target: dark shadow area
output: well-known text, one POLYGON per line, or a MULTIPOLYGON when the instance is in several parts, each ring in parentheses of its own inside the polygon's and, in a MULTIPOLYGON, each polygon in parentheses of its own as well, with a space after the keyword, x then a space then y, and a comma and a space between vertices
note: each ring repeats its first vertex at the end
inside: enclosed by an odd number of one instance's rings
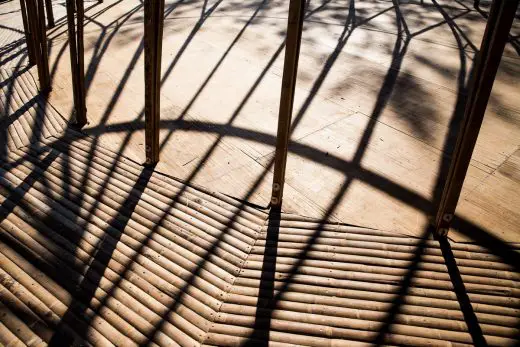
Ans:
MULTIPOLYGON (((88 307, 92 300, 110 260, 112 259, 114 250, 122 235, 129 221, 134 210, 138 203, 146 185, 154 171, 144 168, 137 181, 136 187, 130 191, 127 198, 120 208, 125 212, 120 217, 108 222, 108 226, 105 231, 107 234, 98 247, 96 253, 91 255, 92 261, 97 263, 95 267, 91 265, 83 278, 71 279, 75 286, 76 290, 73 294, 74 298, 85 304, 84 308, 88 307)), ((62 325, 58 325, 56 332, 49 343, 49 346, 62 346, 71 345, 73 341, 65 332, 62 325)), ((66 324, 74 321, 73 316, 86 316, 85 310, 78 310, 79 307, 73 302, 62 318, 61 322, 66 324)), ((81 337, 85 338, 89 325, 85 325, 75 329, 77 334, 81 337)), ((106 303, 111 297, 110 291, 101 303, 100 308, 105 307, 106 303)), ((78 235, 79 239, 71 241, 75 244, 78 244, 79 240, 83 235, 78 235)), ((118 283, 114 283, 113 289, 118 288, 118 283)), ((77 202, 81 205, 81 200, 77 202)), ((100 313, 95 310, 96 314, 100 313)))
MULTIPOLYGON (((508 42, 515 50, 518 56, 520 56, 520 44, 519 35, 513 35, 509 34, 508 42)), ((481 16, 487 20, 488 17, 489 9, 482 6, 481 7, 480 1, 475 1, 474 4, 474 8, 481 16)), ((517 14, 516 19, 518 20, 520 17, 520 10, 517 9, 517 14)))
POLYGON ((280 224, 282 218, 280 209, 275 208, 271 208, 266 223, 267 225, 265 243, 259 288, 258 299, 253 327, 253 333, 250 335, 249 340, 244 346, 267 346, 269 343, 269 333, 271 325, 271 321, 273 312, 276 308, 275 288, 274 287, 276 271, 278 243, 280 224))
MULTIPOLYGON (((185 197, 193 182, 225 136, 274 145, 276 139, 272 135, 234 125, 234 121, 285 47, 283 40, 248 90, 226 124, 212 124, 183 118, 267 3, 263 1, 255 5, 253 14, 244 19, 244 25, 228 46, 176 121, 161 121, 160 128, 167 131, 163 146, 176 130, 213 134, 217 137, 177 192, 171 193, 153 182, 154 170, 144 169, 139 173, 124 172, 118 164, 126 159, 121 155, 134 132, 144 128, 144 112, 140 112, 135 121, 107 127, 107 122, 128 83, 130 76, 143 51, 142 41, 134 53, 121 81, 103 113, 101 124, 88 130, 93 137, 71 131, 52 138, 44 149, 33 148, 15 155, 7 162, 8 150, 2 147, 1 155, 0 194, 6 198, 0 207, 0 224, 11 215, 28 218, 28 223, 42 235, 33 235, 36 243, 48 239, 42 247, 55 255, 46 259, 31 248, 31 241, 17 239, 5 223, 1 227, 0 239, 68 291, 72 296, 49 344, 55 346, 64 346, 88 339, 89 331, 97 329, 92 322, 116 301, 141 318, 137 309, 124 304, 114 293, 118 290, 126 290, 129 297, 133 298, 131 290, 122 289, 122 283, 130 278, 137 283, 145 283, 151 274, 138 272, 132 267, 144 256, 157 266, 148 271, 181 278, 175 292, 165 285, 147 284, 164 298, 160 319, 134 334, 144 336, 142 345, 156 343, 163 335, 163 328, 172 321, 172 314, 187 311, 184 303, 195 298, 200 283, 209 279, 207 266, 226 262, 217 259, 226 247, 237 223, 244 223, 243 211, 273 165, 273 161, 268 162, 233 212, 217 212, 208 228, 218 229, 211 242, 205 239, 205 247, 194 257, 179 260, 179 264, 192 265, 188 274, 179 275, 181 266, 170 259, 177 267, 158 269, 170 255, 150 251, 150 245, 163 228, 182 230, 183 237, 164 238, 170 247, 198 247, 196 235, 171 221, 183 218, 191 225, 203 229, 187 211, 190 202, 185 197), (100 135, 127 130, 118 152, 100 160, 100 135), (51 210, 44 210, 35 200, 27 201, 25 194, 30 189, 37 191, 36 197, 49 194, 51 210), (151 204, 148 195, 156 197, 160 194, 164 200, 164 208, 149 209, 150 216, 145 215, 139 204, 151 204), (18 187, 4 175, 27 174, 18 187), (121 244, 132 251, 124 255, 117 246, 121 244), (94 224, 99 233, 94 236, 90 226, 94 224), (101 281, 110 274, 109 286, 101 281), (97 300, 100 291, 104 299, 97 300)), ((265 225, 266 239, 260 271, 258 298, 250 334, 245 345, 268 345, 274 313, 302 270, 314 247, 355 181, 361 181, 428 215, 434 211, 444 184, 443 179, 450 163, 449 156, 465 104, 467 58, 464 51, 468 40, 449 14, 434 0, 433 5, 453 34, 460 52, 457 97, 440 163, 432 201, 362 165, 377 125, 385 109, 392 103, 398 104, 408 96, 398 93, 403 66, 412 40, 440 24, 412 33, 397 1, 389 2, 389 7, 377 13, 359 18, 358 1, 350 0, 347 7, 339 10, 343 28, 331 52, 326 58, 292 124, 293 131, 302 120, 354 31, 390 12, 395 13, 396 34, 390 62, 380 86, 366 126, 350 161, 297 141, 290 143, 290 152, 343 173, 345 177, 340 189, 326 208, 323 219, 317 223, 286 272, 282 286, 276 287, 282 212, 271 208, 265 225)), ((431 246, 431 230, 427 229, 411 246, 413 255, 398 283, 392 282, 397 288, 383 319, 369 342, 378 346, 394 343, 388 339, 408 297, 431 246)), ((439 240, 440 248, 465 324, 475 346, 486 346, 486 340, 451 245, 447 240, 439 240)), ((108 25, 103 25, 95 18, 122 2, 116 1, 88 17, 88 23, 102 28, 100 36, 93 46, 93 57, 87 69, 87 87, 92 87, 91 83, 112 41, 142 8, 142 3, 125 12, 108 25)), ((520 272, 520 256, 516 248, 503 242, 469 221, 457 218, 454 225, 507 264, 516 272, 520 272)), ((197 20, 189 34, 167 66, 162 81, 167 78, 204 24, 222 2, 204 0, 197 20)), ((46 115, 46 104, 39 104, 40 96, 34 96, 22 107, 5 115, 15 121, 36 104, 41 114, 46 115)), ((8 104, 13 92, 14 79, 25 71, 19 65, 13 72, 12 81, 1 81, 0 87, 6 87, 8 104)), ((240 272, 219 280, 226 295, 240 272)), ((332 1, 324 1, 306 13, 307 20, 330 5, 332 1)), ((246 256, 238 262, 241 271, 254 243, 241 250, 246 256)), ((169 5, 165 17, 182 4, 182 0, 169 5)), ((232 247, 240 248, 247 238, 241 235, 232 247)), ((59 62, 67 48, 65 43, 56 55, 59 62)), ((416 128, 419 137, 425 137, 429 129, 416 128)), ((31 142, 41 141, 41 134, 34 131, 31 142)), ((193 204, 201 204, 200 211, 205 211, 200 200, 194 199, 193 204)), ((131 325, 131 317, 122 317, 121 327, 127 318, 131 325)), ((206 324, 204 333, 210 332, 211 324, 206 324)), ((57 62, 51 73, 56 74, 57 62)))
POLYGON ((446 239, 440 238, 439 241, 444 259, 459 303, 461 307, 461 312, 463 313, 466 324, 473 340, 474 346, 487 346, 487 344, 475 313, 465 287, 464 282, 458 269, 454 255, 450 245, 446 239))

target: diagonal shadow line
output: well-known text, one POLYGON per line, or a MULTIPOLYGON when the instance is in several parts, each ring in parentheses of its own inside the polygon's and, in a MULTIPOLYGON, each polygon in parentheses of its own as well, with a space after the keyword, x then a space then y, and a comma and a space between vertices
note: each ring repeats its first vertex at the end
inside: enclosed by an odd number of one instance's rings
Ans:
MULTIPOLYGON (((117 1, 101 9, 97 12, 92 14, 93 15, 88 15, 88 12, 95 7, 99 5, 98 2, 84 9, 86 22, 92 21, 107 11, 123 1, 124 0, 117 0, 117 1)), ((64 16, 55 21, 55 25, 50 31, 49 37, 51 40, 62 35, 66 33, 67 29, 60 31, 59 30, 63 28, 67 25, 67 18, 65 14, 64 16)), ((65 7, 64 1, 61 5, 65 7)))
POLYGON ((255 320, 253 326, 253 332, 249 337, 244 346, 248 346, 253 345, 257 346, 268 345, 272 316, 276 305, 275 302, 277 299, 274 294, 275 292, 275 280, 278 244, 280 228, 280 222, 282 218, 280 209, 272 206, 267 221, 267 225, 265 245, 265 250, 262 263, 259 289, 257 301, 257 311, 255 314, 255 320))
MULTIPOLYGON (((0 188, 2 195, 6 196, 10 203, 10 207, 5 207, 0 215, 0 223, 7 218, 9 214, 13 212, 13 207, 19 205, 23 200, 24 196, 35 181, 40 178, 40 175, 34 171, 26 177, 23 180, 18 186, 12 189, 9 186, 9 184, 4 185, 5 180, 4 175, 0 175, 0 179, 1 183, 0 188)), ((57 157, 57 153, 49 153, 41 162, 44 169, 50 166, 57 157)), ((5 171, 2 167, 0 170, 5 171)))
MULTIPOLYGON (((430 26, 417 31, 410 35, 414 37, 422 34, 433 29, 444 25, 448 23, 448 20, 445 19, 440 22, 436 24, 430 26)), ((469 9, 465 11, 458 14, 454 16, 450 17, 449 21, 453 21, 470 13, 472 12, 469 9)), ((468 42, 473 49, 474 47, 471 42, 468 42)))
MULTIPOLYGON (((508 41, 513 47, 516 51, 519 56, 520 56, 520 42, 517 35, 517 38, 509 33, 508 36, 508 41)), ((478 1, 475 1, 474 6, 476 10, 481 16, 487 20, 488 18, 488 13, 485 12, 480 6, 478 1)), ((517 18, 519 18, 518 15, 517 18)))
POLYGON ((0 13, 0 16, 2 16, 10 14, 18 13, 21 12, 17 9, 18 10, 14 10, 0 13))
POLYGON ((387 334, 391 333, 391 328, 396 317, 400 312, 401 308, 405 303, 406 297, 410 288, 412 285, 412 281, 415 274, 419 267, 424 250, 426 247, 426 241, 433 231, 430 227, 426 227, 422 235, 419 242, 416 246, 415 253, 407 268, 406 274, 400 284, 399 290, 398 290, 386 317, 384 321, 379 329, 377 337, 373 341, 374 346, 383 346, 386 342, 385 337, 386 339, 387 334))
MULTIPOLYGON (((197 269, 193 271, 191 276, 186 282, 184 287, 180 289, 180 293, 179 295, 168 309, 168 312, 175 312, 187 291, 188 288, 193 285, 193 283, 208 260, 210 255, 214 253, 215 249, 220 246, 222 241, 219 237, 207 251, 201 262, 197 265, 197 269)), ((251 197, 260 185, 265 174, 267 174, 274 161, 271 164, 264 168, 263 172, 259 175, 257 180, 250 186, 248 191, 244 196, 237 211, 229 220, 225 225, 225 229, 221 231, 221 235, 224 235, 227 231, 236 221, 242 212, 241 208, 242 208, 246 205, 246 201, 251 197)), ((161 323, 156 326, 153 333, 148 337, 150 342, 156 334, 160 331, 164 323, 164 319, 161 323)), ((180 192, 176 195, 175 200, 186 190, 190 181, 189 181, 183 182, 184 185, 180 192)), ((165 211, 165 213, 161 218, 161 223, 164 218, 169 211, 165 211)))
MULTIPOLYGON (((2 133, 1 138, 6 142, 0 143, 0 158, 6 157, 8 150, 8 144, 7 140, 8 136, 7 122, 10 122, 12 115, 9 114, 9 110, 11 106, 11 102, 14 97, 14 93, 16 78, 29 69, 27 67, 21 68, 24 59, 22 57, 18 62, 14 69, 10 77, 4 81, 0 83, 0 90, 7 84, 7 90, 2 92, 5 96, 0 103, 4 108, 4 117, 0 116, 0 118, 3 118, 2 125, 2 130, 0 130, 2 133)), ((24 57, 28 57, 26 53, 24 53, 24 57)))
POLYGON ((465 320, 469 332, 472 338, 474 345, 478 347, 487 346, 487 343, 484 336, 476 315, 474 311, 469 297, 466 291, 465 286, 457 265, 456 260, 448 240, 444 238, 440 238, 438 239, 444 260, 447 267, 450 278, 454 288, 455 293, 465 320))
MULTIPOLYGON (((8 56, 7 55, 10 51, 14 50, 17 47, 15 47, 11 50, 3 52, 5 53, 0 53, 0 68, 12 61, 16 59, 23 61, 27 58, 27 50, 26 48, 22 48, 14 53, 8 56), (6 56, 7 56, 4 60, 3 58, 6 56)), ((4 82, 3 80, 0 84, 1 84, 5 83, 4 82)))
MULTIPOLYGON (((195 274, 192 278, 192 280, 188 282, 187 286, 188 285, 191 285, 191 281, 195 278, 195 274)), ((207 252, 208 256, 212 253, 212 250, 211 250, 207 252)), ((161 222, 162 220, 166 215, 168 211, 166 211, 166 212, 162 218, 161 217, 161 222)), ((155 332, 151 335, 151 338, 152 340, 154 336, 156 332, 155 332)), ((156 330, 157 331, 159 331, 161 325, 159 325, 156 330)), ((142 245, 144 246, 147 242, 144 242, 142 245)), ((156 225, 160 225, 162 223, 160 222, 156 225)), ((125 143, 123 143, 123 147, 124 147, 125 143)), ((103 189, 100 191, 104 191, 104 187, 103 189)), ((125 275, 123 273, 123 275, 121 278, 125 275)), ((195 170, 194 175, 196 172, 195 170)), ((215 248, 217 245, 216 243, 215 248)), ((200 266, 199 269, 201 268, 200 266)), ((177 303, 179 302, 178 300, 177 303)), ((254 191, 253 189, 252 191, 254 191)), ((137 252, 136 254, 138 254, 137 252)), ((174 307, 173 309, 175 309, 174 307)), ((255 188, 256 190, 256 187, 255 188)), ((184 192, 184 189, 183 190, 184 192)))
MULTIPOLYGON (((338 205, 353 181, 351 177, 347 176, 346 180, 328 208, 322 221, 307 243, 304 249, 299 253, 297 262, 288 272, 288 277, 284 279, 284 283, 276 295, 269 293, 268 310, 258 308, 255 317, 255 327, 245 346, 256 345, 260 339, 263 346, 268 344, 269 326, 273 311, 295 275, 315 241, 320 237, 321 229, 338 205)), ((407 37, 401 49, 401 42, 402 30, 398 30, 398 34, 393 52, 393 58, 383 84, 381 88, 369 122, 361 139, 354 157, 353 162, 359 165, 379 117, 386 105, 391 94, 387 92, 393 89, 410 40, 409 31, 402 16, 398 5, 394 1, 397 18, 398 29, 403 28, 407 37)), ((402 283, 387 320, 374 341, 378 344, 383 340, 400 308, 401 304, 411 283, 415 269, 420 260, 420 254, 428 232, 428 229, 417 247, 417 255, 402 283)), ((264 282, 260 282, 260 287, 272 287, 273 284, 268 282, 274 280, 274 273, 267 279, 263 273, 264 282)), ((271 244, 268 251, 276 253, 277 244, 271 244)), ((270 260, 275 264, 277 258, 270 260)), ((351 0, 351 6, 353 6, 353 0, 351 0)), ((264 262, 268 261, 264 256, 264 262)), ((263 268, 269 264, 263 264, 263 268)))
MULTIPOLYGON (((6 86, 10 86, 7 88, 12 88, 11 85, 17 77, 30 69, 30 67, 26 66, 22 67, 21 63, 17 64, 12 70, 12 72, 9 78, 4 80, 0 82, 0 89, 5 87, 6 86)), ((23 54, 26 56, 26 53, 23 54)))
MULTIPOLYGON (((118 219, 114 218, 107 225, 119 231, 118 235, 105 236, 98 247, 96 254, 92 255, 93 260, 101 263, 101 270, 90 267, 85 275, 83 280, 78 285, 78 289, 74 296, 76 298, 80 297, 82 302, 87 304, 91 302, 102 278, 104 271, 107 267, 117 244, 124 230, 130 219, 131 213, 137 205, 139 200, 134 198, 131 192, 140 196, 142 195, 146 185, 135 185, 129 193, 123 205, 128 214, 122 215, 118 219), (101 254, 100 250, 103 250, 105 254, 101 254), (90 282, 87 286, 84 284, 90 282), (113 242, 112 238, 117 241, 113 242)), ((55 333, 49 343, 48 346, 63 346, 71 344, 70 336, 65 333, 64 324, 72 320, 72 316, 84 316, 84 312, 78 312, 74 309, 75 305, 69 305, 58 326, 55 330, 55 333)), ((148 183, 153 171, 144 168, 139 176, 138 182, 144 181, 148 183)), ((76 329, 79 336, 85 338, 89 327, 89 324, 76 329)), ((102 301, 100 307, 94 310, 97 314, 100 309, 104 307, 107 299, 111 297, 111 293, 107 294, 102 301)))
MULTIPOLYGON (((352 5, 350 5, 349 13, 346 19, 346 23, 344 24, 344 28, 338 39, 336 46, 333 51, 328 57, 318 76, 310 90, 308 95, 294 119, 291 126, 291 132, 295 132, 294 131, 302 120, 304 115, 312 103, 322 86, 331 69, 335 63, 343 49, 346 45, 350 37, 356 28, 369 22, 370 21, 387 12, 393 8, 393 6, 381 11, 376 14, 357 23, 355 20, 355 10, 352 5)), ((353 2, 349 3, 353 4, 353 2)))
MULTIPOLYGON (((258 6, 256 10, 233 40, 212 70, 209 74, 191 99, 183 110, 177 120, 182 120, 186 115, 192 106, 205 88, 211 79, 220 67, 232 49, 239 40, 248 27, 253 21, 261 9, 267 2, 269 0, 263 0, 259 7, 258 6)), ((186 43, 181 48, 172 62, 166 72, 162 78, 162 84, 167 79, 177 62, 180 56, 179 54, 187 48, 183 48, 188 45, 186 43)), ((169 139, 173 134, 173 131, 170 131, 162 141, 162 145, 161 143, 160 148, 162 150, 167 143, 169 139)), ((189 38, 192 33, 187 37, 189 38)), ((275 61, 272 58, 271 61, 275 61)), ((195 28, 191 31, 195 30, 195 28)), ((242 101, 242 105, 244 104, 242 101)), ((280 51, 281 49, 277 50, 280 51)))
MULTIPOLYGON (((285 39, 279 46, 271 58, 257 78, 242 100, 234 111, 230 118, 225 125, 231 125, 238 116, 263 79, 282 51, 285 46, 285 39)), ((209 81, 208 77, 203 85, 203 87, 199 89, 186 108, 182 112, 180 118, 174 122, 184 121, 182 118, 186 115, 189 108, 195 101, 198 96, 202 91, 205 86, 209 81)), ((215 141, 210 149, 204 157, 204 160, 208 159, 209 157, 223 138, 225 137, 225 134, 219 134, 218 138, 215 141)), ((166 145, 169 139, 173 134, 171 130, 163 140, 161 146, 161 150, 166 145)), ((218 65, 212 72, 212 74, 216 72, 218 65)))
POLYGON ((512 267, 515 272, 520 272, 520 255, 516 248, 514 248, 509 244, 505 242, 488 231, 469 221, 460 216, 455 216, 452 224, 454 229, 466 235, 469 239, 473 240, 478 244, 483 245, 490 251, 501 259, 505 263, 512 267))
MULTIPOLYGON (((431 0, 446 21, 457 43, 459 51, 460 66, 459 67, 459 73, 457 77, 457 97, 448 128, 448 133, 443 148, 443 152, 447 154, 440 162, 437 181, 433 190, 433 196, 432 201, 436 210, 440 202, 445 183, 443 178, 447 175, 451 160, 450 153, 455 146, 456 138, 456 134, 458 133, 459 123, 464 113, 467 97, 466 75, 467 61, 462 40, 458 33, 461 31, 458 27, 439 4, 435 0, 431 0)), ((474 65, 471 65, 468 80, 471 80, 473 73, 474 65)))
MULTIPOLYGON (((7 90, 4 92, 5 96, 5 103, 6 107, 4 111, 4 117, 9 117, 9 109, 13 95, 15 87, 16 77, 17 77, 22 74, 21 70, 22 60, 20 60, 17 64, 13 70, 14 70, 12 77, 5 81, 5 82, 7 86, 7 90)), ((24 69, 27 70, 28 68, 24 69)))
POLYGON ((24 32, 20 30, 15 28, 11 28, 11 27, 0 24, 0 29, 11 31, 16 33, 25 34, 24 32))
MULTIPOLYGON (((142 53, 144 49, 144 40, 142 40, 138 48, 134 54, 129 65, 125 71, 122 81, 120 81, 116 90, 105 110, 105 111, 100 122, 101 125, 105 124, 112 111, 120 97, 125 86, 137 61, 142 53)), ((118 153, 116 161, 121 157, 122 153, 122 149, 126 147, 131 137, 131 133, 128 134, 121 144, 119 153, 118 153)), ((96 146, 100 138, 96 137, 92 143, 91 150, 88 154, 88 157, 92 159, 94 152, 96 146)), ((105 190, 110 178, 111 177, 107 177, 107 179, 103 184, 101 192, 105 190)), ((181 0, 168 8, 168 11, 173 11, 178 3, 182 1, 181 0)), ((84 180, 87 180, 89 175, 90 169, 87 169, 84 174, 84 180)), ((97 206, 97 202, 92 210, 93 212, 97 206)), ((66 188, 70 185, 66 184, 66 188)))
MULTIPOLYGON (((461 28, 456 24, 454 20, 458 18, 459 16, 450 17, 445 10, 442 5, 437 2, 432 0, 434 6, 441 14, 444 18, 445 22, 449 24, 450 28, 454 33, 454 35, 460 36, 458 40, 462 37, 470 46, 475 52, 479 52, 479 48, 475 45, 461 28)), ((460 4, 464 6, 468 11, 472 11, 468 7, 464 5, 459 1, 455 0, 460 4)))
MULTIPOLYGON (((112 111, 120 97, 129 79, 134 66, 137 61, 142 53, 144 49, 144 39, 142 39, 140 43, 138 48, 134 54, 124 74, 123 78, 120 82, 115 92, 106 108, 104 113, 99 123, 101 125, 105 124, 112 111)), ((129 132, 121 144, 120 149, 117 156, 117 161, 122 155, 122 149, 124 149, 130 140, 132 134, 129 132)), ((88 154, 89 159, 93 157, 95 148, 99 140, 99 137, 96 137, 92 143, 91 150, 88 154)), ((173 11, 179 3, 180 3, 184 0, 179 0, 171 6, 165 11, 165 15, 167 15, 173 11)), ((107 184, 110 178, 109 176, 103 185, 102 190, 105 189, 107 184)), ((89 174, 89 170, 85 171, 84 179, 86 180, 89 174)), ((138 118, 139 119, 145 114, 142 111, 138 118)), ((204 12, 204 6, 203 8, 203 14, 204 12)))
MULTIPOLYGON (((118 18, 114 21, 107 25, 109 26, 114 23, 116 23, 115 27, 105 41, 103 40, 107 34, 107 26, 101 26, 103 25, 99 24, 102 28, 101 34, 99 36, 95 44, 91 59, 89 65, 85 74, 85 81, 86 85, 85 88, 88 94, 88 92, 94 76, 100 64, 101 58, 106 52, 111 42, 117 33, 120 29, 131 17, 135 13, 142 8, 142 5, 138 5, 118 18)), ((140 43, 139 47, 142 45, 140 43)))
POLYGON ((9 52, 15 49, 24 44, 25 40, 25 37, 22 37, 1 46, 0 47, 0 54, 4 54, 9 52))
POLYGON ((217 0, 210 8, 206 10, 208 0, 204 0, 199 19, 191 31, 181 47, 176 54, 172 61, 169 65, 164 73, 161 78, 161 85, 166 80, 171 73, 181 57, 184 53, 192 41, 195 36, 201 28, 204 23, 216 9, 220 4, 224 0, 217 0))

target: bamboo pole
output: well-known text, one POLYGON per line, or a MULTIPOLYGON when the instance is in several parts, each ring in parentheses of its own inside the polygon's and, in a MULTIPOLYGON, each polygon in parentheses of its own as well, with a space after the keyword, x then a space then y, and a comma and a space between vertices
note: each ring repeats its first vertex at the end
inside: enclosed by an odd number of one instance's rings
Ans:
POLYGON ((45 93, 49 92, 51 88, 50 83, 50 76, 49 72, 48 59, 45 24, 45 20, 43 0, 38 0, 36 1, 30 1, 26 2, 28 24, 34 44, 35 60, 38 70, 39 83, 41 92, 45 93))
POLYGON ((480 130, 494 81, 515 15, 519 0, 495 0, 492 4, 484 35, 479 52, 464 115, 458 135, 444 189, 437 212, 435 220, 436 233, 441 236, 447 236, 451 222, 453 218, 473 152, 480 130))
POLYGON ((71 63, 72 79, 74 103, 75 109, 76 125, 80 127, 84 126, 87 123, 86 112, 84 65, 83 31, 84 15, 84 9, 83 2, 79 0, 66 0, 67 14, 67 20, 69 40, 70 57, 71 63), (77 14, 75 23, 74 12, 75 8, 77 14))
POLYGON ((53 11, 52 4, 52 0, 45 0, 45 8, 46 10, 48 27, 52 29, 55 25, 53 11))
POLYGON ((145 56, 145 131, 146 153, 146 165, 153 165, 159 161, 159 133, 160 111, 160 89, 161 67, 162 41, 163 28, 164 0, 155 1, 153 0, 146 0, 144 4, 145 10, 144 36, 145 56))
POLYGON ((274 207, 280 207, 282 202, 288 146, 290 135, 290 127, 293 107, 299 56, 304 16, 305 0, 291 0, 289 7, 286 48, 281 93, 277 135, 274 174, 273 181, 271 204, 274 207))
POLYGON ((50 76, 48 59, 47 42, 46 27, 45 22, 44 5, 43 0, 38 0, 37 3, 38 20, 39 28, 39 48, 41 51, 41 67, 40 67, 42 78, 40 82, 41 87, 42 91, 47 92, 51 90, 50 82, 50 76))
POLYGON ((25 0, 20 0, 20 4, 23 24, 26 41, 27 48, 28 52, 29 63, 32 67, 32 65, 36 64, 35 45, 34 38, 30 29, 28 17, 27 8, 25 0))
POLYGON ((83 125, 87 123, 86 112, 87 112, 86 105, 85 77, 84 68, 84 4, 83 0, 76 0, 77 31, 76 34, 77 55, 78 71, 78 85, 80 93, 80 112, 78 116, 78 124, 83 125))

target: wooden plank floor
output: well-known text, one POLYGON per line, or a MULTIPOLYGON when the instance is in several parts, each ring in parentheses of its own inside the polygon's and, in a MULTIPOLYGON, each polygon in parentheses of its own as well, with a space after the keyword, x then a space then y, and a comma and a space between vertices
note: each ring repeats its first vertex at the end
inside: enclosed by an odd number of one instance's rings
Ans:
MULTIPOLYGON (((443 187, 442 175, 448 164, 475 55, 485 27, 484 15, 474 9, 472 0, 457 1, 311 0, 307 11, 302 44, 292 137, 288 162, 284 212, 349 222, 369 227, 420 236, 432 213, 433 201, 443 187)), ((161 161, 156 169, 192 183, 203 185, 265 207, 271 198, 272 165, 281 79, 288 0, 265 1, 249 0, 238 4, 230 0, 190 1, 167 0, 162 62, 161 161)), ((141 1, 110 1, 87 3, 85 33, 88 124, 85 131, 109 148, 139 162, 144 162, 143 75, 143 10, 141 1)), ((501 65, 457 213, 461 220, 451 237, 465 242, 481 230, 509 242, 520 242, 520 216, 517 199, 520 188, 516 159, 520 144, 520 62, 518 46, 519 23, 516 19, 501 65)), ((70 115, 72 98, 66 28, 63 19, 63 8, 58 1, 55 6, 58 27, 49 31, 51 71, 54 89, 49 97, 62 115, 70 115)))
POLYGON ((421 238, 261 209, 222 194, 209 191, 153 171, 101 145, 96 139, 68 128, 59 114, 38 95, 33 107, 25 107, 36 84, 29 71, 13 78, 9 104, 4 93, 0 97, 13 114, 1 119, 6 151, 0 162, 0 344, 8 346, 126 345, 178 346, 295 346, 472 346, 516 346, 520 341, 520 250, 512 244, 484 240, 472 244, 432 240, 425 230, 421 238), (31 136, 40 128, 41 137, 31 136))

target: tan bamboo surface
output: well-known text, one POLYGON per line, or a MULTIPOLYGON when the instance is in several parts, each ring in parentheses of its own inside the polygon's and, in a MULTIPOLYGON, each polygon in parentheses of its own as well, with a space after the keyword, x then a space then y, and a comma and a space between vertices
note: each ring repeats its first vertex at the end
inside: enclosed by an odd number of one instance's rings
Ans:
MULTIPOLYGON (((87 140, 80 140, 69 134, 62 138, 49 137, 47 145, 40 143, 10 151, 0 170, 1 212, 9 217, 2 220, 1 281, 6 290, 42 317, 50 329, 65 326, 68 333, 78 340, 69 330, 78 324, 84 324, 89 334, 82 338, 95 345, 108 343, 141 344, 149 341, 162 345, 196 345, 202 341, 212 321, 255 241, 267 214, 247 207, 240 208, 239 202, 184 185, 179 182, 146 170, 151 176, 146 184, 142 179, 143 167, 129 161, 115 161, 115 154, 97 147, 89 165, 87 146, 95 146, 87 140), (87 302, 77 302, 77 296, 88 296, 87 302), (65 148, 78 155, 63 156, 65 148), (71 317, 69 322, 59 323, 64 316, 71 317), (133 211, 124 211, 130 204, 135 204, 133 211), (78 311, 69 313, 73 307, 78 311)), ((24 343, 32 336, 14 334, 24 343)), ((49 342, 49 334, 44 334, 41 341, 49 342)), ((15 300, 6 300, 6 305, 15 305, 15 300)))
POLYGON ((0 125, 1 129, 0 140, 1 145, 10 149, 17 148, 28 145, 39 140, 61 132, 65 129, 66 123, 64 119, 37 91, 38 87, 37 82, 29 70, 13 76, 11 72, 12 71, 0 68, 0 80, 5 83, 0 84, 0 119, 0 125))
MULTIPOLYGON (((0 158, 0 344, 10 346, 82 345, 89 346, 201 346, 267 345, 272 346, 365 346, 376 345, 437 346, 470 346, 484 343, 490 346, 514 346, 520 342, 520 265, 510 261, 520 257, 517 246, 509 244, 508 257, 488 249, 486 244, 444 243, 428 238, 418 238, 377 230, 258 209, 228 196, 155 172, 102 146, 93 139, 69 128, 52 106, 36 96, 36 83, 28 72, 15 77, 12 89, 2 88, 1 99, 4 153, 0 158)), ((7 71, 0 71, 4 79, 10 77, 7 71)))
MULTIPOLYGON (((363 342, 369 345, 376 340, 388 320, 394 306, 399 300, 399 307, 382 341, 391 345, 435 346, 470 345, 474 344, 437 241, 397 237, 381 231, 329 224, 319 224, 292 216, 289 222, 284 215, 281 220, 270 220, 270 225, 262 232, 210 330, 205 342, 210 345, 239 345, 267 337, 274 342, 319 346, 328 345, 352 345, 363 342), (397 297, 405 281, 411 284, 402 298, 397 297), (265 241, 269 234, 274 235, 275 240, 265 241), (414 260, 420 250, 420 261, 414 260)), ((487 345, 504 346, 517 344, 520 314, 519 279, 517 272, 481 247, 474 245, 452 243, 451 248, 467 293, 487 345)))

